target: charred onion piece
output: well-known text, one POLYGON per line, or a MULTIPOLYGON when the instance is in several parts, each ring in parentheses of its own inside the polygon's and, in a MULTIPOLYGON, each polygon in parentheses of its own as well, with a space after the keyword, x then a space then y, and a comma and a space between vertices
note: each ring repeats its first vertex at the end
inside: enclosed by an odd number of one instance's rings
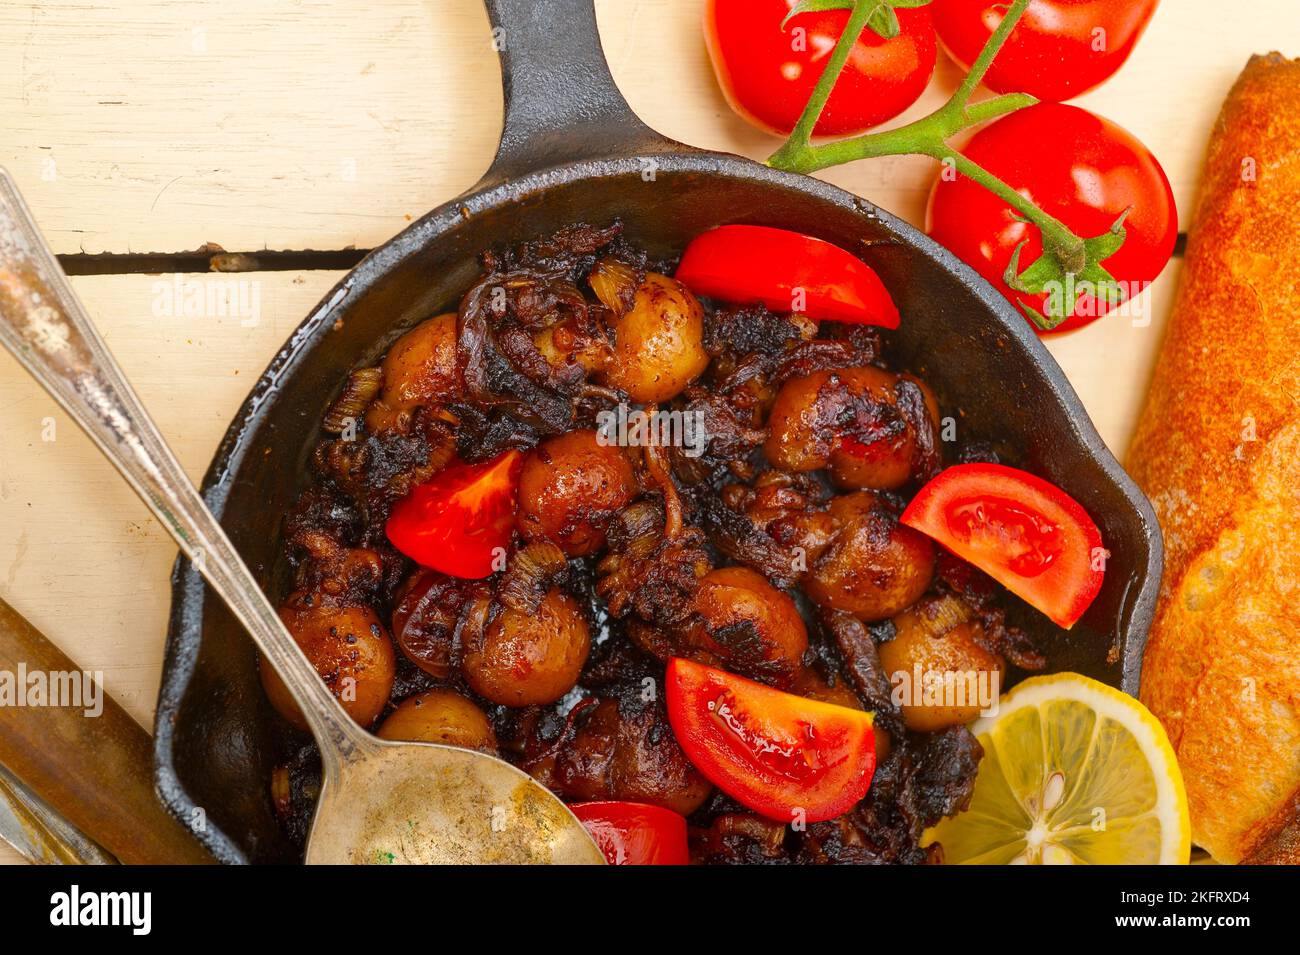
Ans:
POLYGON ((520 477, 516 525, 525 540, 550 540, 570 556, 581 557, 596 553, 604 547, 607 526, 611 519, 637 496, 638 486, 633 467, 623 448, 603 442, 598 432, 591 429, 576 429, 542 442, 529 453, 525 460, 520 477))
POLYGON ((677 538, 668 540, 664 532, 665 520, 661 504, 645 499, 630 506, 611 523, 608 533, 609 553, 598 566, 597 595, 607 603, 610 614, 618 619, 633 613, 644 622, 660 627, 679 625, 688 616, 700 581, 712 568, 702 533, 696 528, 685 525, 677 538))
MULTIPOLYGON (((664 507, 665 521, 663 532, 665 538, 672 541, 681 535, 683 524, 681 497, 672 479, 670 466, 664 448, 656 444, 647 444, 644 448, 644 458, 646 469, 651 481, 661 492, 664 507)), ((653 405, 647 409, 647 414, 652 415, 656 413, 653 405)))
POLYGON ((617 316, 621 316, 632 309, 638 289, 645 279, 645 272, 612 258, 606 257, 596 263, 589 276, 591 288, 603 305, 617 316))
POLYGON ((590 648, 590 628, 584 611, 576 600, 561 588, 551 588, 531 611, 502 606, 485 628, 464 629, 462 669, 468 683, 474 691, 492 702, 514 707, 551 703, 561 698, 576 685, 590 648))
POLYGON ((711 543, 726 556, 759 572, 779 588, 790 588, 798 577, 791 553, 782 547, 747 516, 732 509, 714 495, 701 495, 698 517, 711 543))
POLYGON ((328 410, 323 421, 323 429, 327 432, 336 434, 341 433, 357 424, 373 399, 378 395, 383 384, 383 371, 377 367, 358 369, 349 374, 342 392, 328 410))
POLYGON ((567 560, 563 551, 556 545, 548 541, 540 541, 528 545, 516 552, 503 576, 497 592, 498 599, 502 605, 509 609, 529 614, 535 613, 549 589, 562 581, 568 570, 567 560))
POLYGON ((881 662, 876 644, 866 626, 851 615, 831 610, 823 610, 820 615, 821 623, 831 635, 842 657, 858 696, 870 711, 876 714, 877 724, 888 730, 891 735, 902 738, 903 726, 900 711, 893 701, 889 676, 881 662))

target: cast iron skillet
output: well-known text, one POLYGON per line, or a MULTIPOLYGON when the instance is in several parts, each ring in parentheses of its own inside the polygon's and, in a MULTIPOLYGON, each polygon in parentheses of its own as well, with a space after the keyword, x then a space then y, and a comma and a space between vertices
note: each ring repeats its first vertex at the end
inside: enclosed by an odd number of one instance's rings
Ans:
MULTIPOLYGON (((1054 634, 1053 668, 1081 671, 1132 693, 1137 690, 1141 658, 1161 573, 1162 547, 1154 512, 1102 443, 1064 375, 1017 312, 992 287, 927 237, 867 201, 812 178, 778 172, 737 156, 695 150, 655 134, 635 117, 616 89, 603 58, 591 0, 486 0, 501 55, 505 103, 505 126, 497 156, 483 180, 466 194, 432 211, 360 263, 304 321, 253 388, 226 435, 203 482, 206 498, 242 555, 274 596, 288 592, 288 569, 278 555, 280 518, 301 489, 322 416, 350 369, 374 362, 400 333, 422 318, 453 307, 477 274, 476 255, 487 247, 523 240, 578 220, 601 225, 620 217, 630 238, 657 255, 672 255, 701 230, 730 221, 774 225, 816 235, 858 253, 879 272, 905 316, 892 355, 898 365, 925 375, 948 411, 960 409, 962 435, 992 440, 1020 464, 1065 488, 1097 519, 1111 554, 1102 592, 1080 625, 1054 634)), ((173 575, 173 605, 155 728, 156 778, 161 797, 219 859, 229 862, 295 861, 298 856, 275 822, 267 785, 283 731, 259 689, 253 645, 187 562, 179 561, 173 575)), ((1039 631, 1055 629, 1040 615, 1025 610, 1025 621, 1039 631)))

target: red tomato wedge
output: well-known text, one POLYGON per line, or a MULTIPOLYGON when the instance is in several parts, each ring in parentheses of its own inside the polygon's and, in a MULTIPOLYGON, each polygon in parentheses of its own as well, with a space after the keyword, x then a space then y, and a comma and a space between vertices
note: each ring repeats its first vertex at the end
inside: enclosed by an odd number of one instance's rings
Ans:
POLYGON ((872 714, 797 696, 682 658, 672 658, 666 672, 666 700, 671 728, 689 759, 704 776, 738 802, 769 818, 788 823, 801 816, 810 823, 840 816, 858 802, 869 789, 876 762, 872 714))
POLYGON ((570 804, 569 808, 584 825, 611 865, 687 865, 689 861, 686 820, 683 816, 662 807, 632 802, 600 801, 587 803, 570 804))
POLYGON ((699 235, 687 247, 674 277, 695 293, 742 305, 759 303, 776 312, 798 312, 812 318, 898 328, 900 313, 877 273, 852 254, 824 240, 776 228, 747 225, 725 225, 699 235))
POLYGON ((523 453, 512 449, 484 463, 451 465, 414 490, 394 506, 385 528, 388 538, 397 550, 424 566, 458 578, 481 579, 493 574, 495 559, 510 542, 513 531, 518 482, 523 460, 523 453))
POLYGON ((1063 627, 1070 628, 1081 617, 1102 587, 1106 554, 1099 529, 1080 504, 1051 483, 1022 470, 995 464, 966 464, 948 468, 923 487, 901 515, 902 523, 930 536, 953 553, 974 565, 1063 627))

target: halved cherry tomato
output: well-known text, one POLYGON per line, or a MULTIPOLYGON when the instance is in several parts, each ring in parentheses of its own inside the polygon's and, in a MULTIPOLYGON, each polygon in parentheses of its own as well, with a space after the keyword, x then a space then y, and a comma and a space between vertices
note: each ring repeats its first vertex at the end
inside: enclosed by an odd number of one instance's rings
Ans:
MULTIPOLYGON (((964 150, 965 155, 1084 238, 1104 235, 1125 212, 1126 240, 1121 248, 1100 264, 1135 299, 1169 262, 1177 239, 1178 217, 1169 181, 1155 156, 1135 137, 1114 123, 1074 106, 1043 103, 1007 115, 979 131, 964 150)), ((927 221, 929 234, 978 271, 1011 301, 1024 303, 1043 313, 1047 294, 1029 295, 1011 290, 1003 278, 1014 251, 1023 242, 1019 263, 1022 271, 1042 255, 1042 234, 1001 198, 966 177, 938 177, 930 198, 927 221)), ((1114 301, 1088 293, 1077 296, 1072 314, 1054 332, 1065 332, 1088 324, 1110 311, 1114 301)))
POLYGON ((1057 487, 1030 473, 1002 465, 979 463, 949 467, 923 487, 905 510, 900 522, 925 534, 981 570, 1066 629, 1073 626, 1095 598, 1103 583, 1105 555, 1099 529, 1080 504, 1057 487))
MULTIPOLYGON (((1154 14, 1158 0, 1033 0, 985 76, 985 85, 998 92, 1026 92, 1042 100, 1060 102, 1080 95, 1110 78, 1127 60, 1154 14)), ((966 69, 975 60, 1007 12, 1007 0, 933 0, 932 9, 938 35, 949 55, 966 69)))
POLYGON ((611 865, 689 865, 686 819, 679 814, 655 805, 616 801, 593 802, 572 804, 568 807, 584 825, 611 865))
POLYGON ((394 547, 423 566, 463 579, 482 579, 492 574, 497 555, 509 545, 513 531, 518 482, 523 460, 522 452, 512 449, 482 464, 452 464, 418 487, 395 505, 384 529, 394 547))
POLYGON ((787 693, 683 658, 672 658, 667 666, 666 701, 671 728, 689 759, 704 776, 737 801, 768 818, 788 823, 801 815, 810 822, 835 818, 854 806, 868 791, 876 763, 872 714, 787 693))
POLYGON ((777 312, 798 312, 818 320, 832 320, 897 328, 900 318, 898 309, 877 274, 862 261, 838 246, 817 238, 777 228, 748 225, 724 225, 701 234, 688 244, 674 277, 695 293, 739 304, 760 303, 777 312))
MULTIPOLYGON (((705 18, 706 39, 718 81, 729 104, 741 116, 763 130, 789 135, 806 105, 849 18, 848 10, 811 11, 797 14, 781 27, 795 0, 709 0, 705 18)), ((887 40, 867 27, 854 45, 814 130, 816 135, 840 135, 862 132, 898 115, 919 98, 931 79, 937 57, 937 45, 929 7, 895 9, 900 28, 898 35, 887 40)))

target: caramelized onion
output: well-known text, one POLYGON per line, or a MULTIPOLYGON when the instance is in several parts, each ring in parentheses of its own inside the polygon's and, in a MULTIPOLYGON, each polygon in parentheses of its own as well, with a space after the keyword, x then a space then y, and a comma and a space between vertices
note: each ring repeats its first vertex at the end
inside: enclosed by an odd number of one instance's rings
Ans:
POLYGON ((607 539, 610 544, 611 552, 598 567, 601 573, 617 565, 621 557, 644 558, 650 554, 663 537, 664 517, 660 505, 655 501, 643 500, 632 504, 617 515, 607 529, 607 539))
POLYGON ((621 316, 631 309, 640 283, 640 277, 635 269, 631 266, 612 258, 606 257, 597 262, 593 267, 589 276, 591 288, 603 305, 617 316, 621 316))
POLYGON ((291 802, 291 787, 290 770, 288 765, 278 765, 272 770, 270 787, 273 806, 277 814, 283 819, 288 817, 292 807, 291 802))
POLYGON ((349 374, 342 392, 331 406, 324 418, 323 429, 327 432, 336 434, 345 431, 350 423, 354 424, 359 421, 373 399, 378 395, 383 383, 383 373, 380 367, 371 367, 357 370, 349 374))
POLYGON ((915 624, 925 635, 935 639, 941 638, 957 626, 975 619, 976 614, 973 608, 963 601, 951 595, 941 595, 919 604, 910 610, 915 624))
POLYGON ((462 611, 457 621, 453 636, 453 653, 456 658, 453 662, 457 664, 466 647, 481 647, 488 622, 492 605, 491 595, 485 591, 481 591, 471 598, 462 611))
POLYGON ((532 614, 536 611, 546 593, 568 569, 567 560, 562 550, 554 543, 544 540, 529 544, 516 552, 503 576, 498 592, 498 600, 506 608, 532 614))

